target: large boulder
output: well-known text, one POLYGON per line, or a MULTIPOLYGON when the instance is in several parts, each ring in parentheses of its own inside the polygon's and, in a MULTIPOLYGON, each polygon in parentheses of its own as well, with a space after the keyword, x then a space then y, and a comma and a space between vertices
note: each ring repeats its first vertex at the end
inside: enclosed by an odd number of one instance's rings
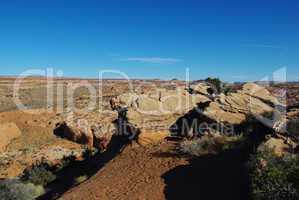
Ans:
POLYGON ((267 103, 273 104, 274 105, 279 104, 279 103, 278 99, 273 96, 267 89, 254 83, 247 83, 243 85, 242 92, 245 94, 249 95, 253 97, 261 100, 267 103))
MULTIPOLYGON (((119 108, 117 110, 121 112, 120 117, 124 119, 123 121, 130 124, 133 129, 137 129, 139 134, 139 138, 147 138, 145 140, 150 142, 140 142, 141 143, 149 143, 154 141, 158 138, 161 139, 170 134, 169 128, 181 117, 196 107, 198 103, 210 101, 209 97, 199 94, 191 94, 183 88, 179 88, 176 90, 170 90, 160 89, 155 92, 151 91, 145 94, 134 94, 130 93, 121 95, 115 99, 114 98, 112 102, 118 102, 119 108)), ((110 107, 116 107, 114 103, 110 107)), ((144 141, 144 139, 140 140, 144 141)))
POLYGON ((196 84, 190 85, 190 87, 191 93, 195 94, 208 95, 206 96, 211 95, 217 91, 210 85, 206 82, 201 82, 196 84))
POLYGON ((153 129, 160 130, 160 128, 167 129, 173 123, 177 120, 177 118, 185 114, 198 105, 196 103, 210 101, 210 99, 203 95, 192 95, 184 90, 180 89, 178 90, 160 90, 157 92, 150 92, 146 94, 137 95, 130 93, 121 95, 114 101, 121 102, 121 110, 125 110, 125 116, 126 120, 137 128, 142 129, 153 129), (128 102, 124 102, 125 99, 128 102))
POLYGON ((116 131, 116 126, 112 123, 106 123, 95 125, 89 126, 91 125, 85 124, 81 125, 79 124, 68 122, 61 122, 63 123, 58 123, 54 131, 55 135, 66 139, 75 142, 79 144, 86 145, 91 148, 94 147, 102 150, 106 149, 113 135, 116 131))
POLYGON ((211 102, 208 107, 205 108, 203 112, 203 114, 217 123, 226 123, 234 125, 238 125, 242 123, 246 120, 246 116, 244 113, 236 112, 231 112, 224 109, 222 105, 216 102, 211 102))
POLYGON ((0 124, 0 152, 5 150, 6 146, 11 143, 11 141, 21 136, 22 134, 20 130, 15 123, 3 123, 5 124, 0 124))
POLYGON ((73 124, 68 124, 65 122, 61 122, 63 123, 58 124, 54 131, 54 134, 57 136, 68 139, 69 140, 80 144, 87 145, 90 147, 93 147, 94 142, 92 130, 88 127, 83 127, 77 126, 73 124))

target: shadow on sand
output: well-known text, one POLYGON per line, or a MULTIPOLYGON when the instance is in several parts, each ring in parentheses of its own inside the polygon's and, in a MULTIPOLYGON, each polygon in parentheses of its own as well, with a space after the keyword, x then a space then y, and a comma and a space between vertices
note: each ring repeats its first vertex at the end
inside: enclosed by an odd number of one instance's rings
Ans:
MULTIPOLYGON (((167 200, 195 199, 204 200, 245 200, 250 199, 250 179, 247 164, 250 156, 264 139, 265 137, 265 133, 270 133, 273 131, 262 124, 255 121, 254 123, 242 125, 244 130, 248 129, 252 129, 246 142, 241 148, 231 149, 215 155, 207 155, 191 158, 188 165, 182 165, 170 170, 161 176, 163 178, 166 185, 164 193, 167 200)), ((202 116, 194 111, 192 111, 176 122, 180 124, 182 120, 186 119, 192 122, 193 118, 199 118, 202 116)), ((179 134, 183 132, 184 134, 184 130, 178 129, 179 134)), ((173 156, 173 154, 167 155, 159 155, 162 156, 173 156)), ((250 120, 246 120, 247 123, 250 120)))
POLYGON ((166 184, 164 191, 166 199, 170 200, 189 199, 212 200, 217 200, 221 199, 226 200, 244 200, 248 199, 249 193, 249 179, 247 169, 245 164, 247 159, 247 155, 239 154, 235 152, 226 152, 219 155, 207 155, 191 159, 189 165, 185 165, 179 166, 163 174, 162 177, 166 184))

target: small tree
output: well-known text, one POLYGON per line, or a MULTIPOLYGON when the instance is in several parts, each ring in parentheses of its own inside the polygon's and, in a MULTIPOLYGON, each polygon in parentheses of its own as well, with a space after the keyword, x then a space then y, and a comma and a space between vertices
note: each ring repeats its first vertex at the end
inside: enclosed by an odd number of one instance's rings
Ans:
POLYGON ((220 93, 221 92, 222 84, 221 80, 218 78, 216 78, 208 77, 205 81, 213 85, 213 87, 214 85, 218 93, 220 93))

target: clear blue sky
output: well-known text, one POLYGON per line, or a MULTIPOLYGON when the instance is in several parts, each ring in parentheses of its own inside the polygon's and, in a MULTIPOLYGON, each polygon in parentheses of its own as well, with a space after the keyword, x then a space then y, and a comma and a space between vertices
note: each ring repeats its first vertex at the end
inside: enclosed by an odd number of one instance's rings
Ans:
POLYGON ((289 80, 299 80, 299 0, 256 0, 240 1, 220 0, 216 1, 184 0, 105 0, 53 0, 49 1, 35 0, 0 0, 0 75, 16 75, 28 69, 53 67, 57 70, 62 69, 65 76, 97 77, 99 70, 108 69, 123 71, 133 78, 160 78, 165 79, 178 78, 183 79, 185 74, 185 67, 190 68, 191 79, 200 79, 209 76, 215 76, 227 81, 258 80, 278 69, 285 66, 289 80))

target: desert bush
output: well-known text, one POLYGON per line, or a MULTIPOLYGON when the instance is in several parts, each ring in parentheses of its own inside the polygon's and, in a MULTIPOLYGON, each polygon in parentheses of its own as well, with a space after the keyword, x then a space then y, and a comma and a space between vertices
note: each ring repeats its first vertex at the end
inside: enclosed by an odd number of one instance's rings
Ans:
POLYGON ((233 93, 237 92, 237 87, 234 85, 227 83, 223 83, 222 85, 221 92, 225 94, 226 95, 230 94, 228 93, 233 93))
POLYGON ((220 136, 216 137, 204 136, 201 138, 193 140, 188 140, 184 141, 179 145, 178 150, 180 153, 187 154, 194 156, 199 156, 205 154, 213 154, 228 150, 235 148, 236 148, 240 145, 241 145, 244 140, 244 136, 242 135, 239 135, 235 136, 220 136))
POLYGON ((0 199, 3 200, 32 200, 43 194, 44 194, 44 188, 41 186, 35 186, 34 184, 30 183, 22 183, 20 180, 16 179, 8 179, 10 180, 6 180, 0 181, 0 199))
POLYGON ((251 179, 252 199, 257 200, 295 200, 299 199, 299 155, 287 155, 280 157, 276 156, 271 149, 265 149, 256 154, 251 158, 248 165, 250 170, 251 175, 251 179))
POLYGON ((45 186, 50 183, 56 179, 56 177, 51 170, 49 165, 46 163, 40 163, 42 164, 37 164, 32 166, 30 169, 26 169, 21 177, 21 180, 26 182, 35 184, 36 185, 40 185, 45 186))
POLYGON ((215 86, 216 89, 218 93, 220 93, 222 89, 222 83, 220 79, 218 78, 216 78, 208 77, 205 81, 215 86))
POLYGON ((199 156, 203 154, 210 153, 215 153, 215 149, 217 148, 217 145, 214 139, 210 137, 204 137, 199 139, 193 140, 187 140, 182 142, 179 146, 179 152, 195 156, 199 156))
POLYGON ((72 154, 68 155, 63 157, 58 166, 56 166, 56 172, 62 170, 62 169, 75 163, 77 159, 76 155, 72 152, 72 154))

